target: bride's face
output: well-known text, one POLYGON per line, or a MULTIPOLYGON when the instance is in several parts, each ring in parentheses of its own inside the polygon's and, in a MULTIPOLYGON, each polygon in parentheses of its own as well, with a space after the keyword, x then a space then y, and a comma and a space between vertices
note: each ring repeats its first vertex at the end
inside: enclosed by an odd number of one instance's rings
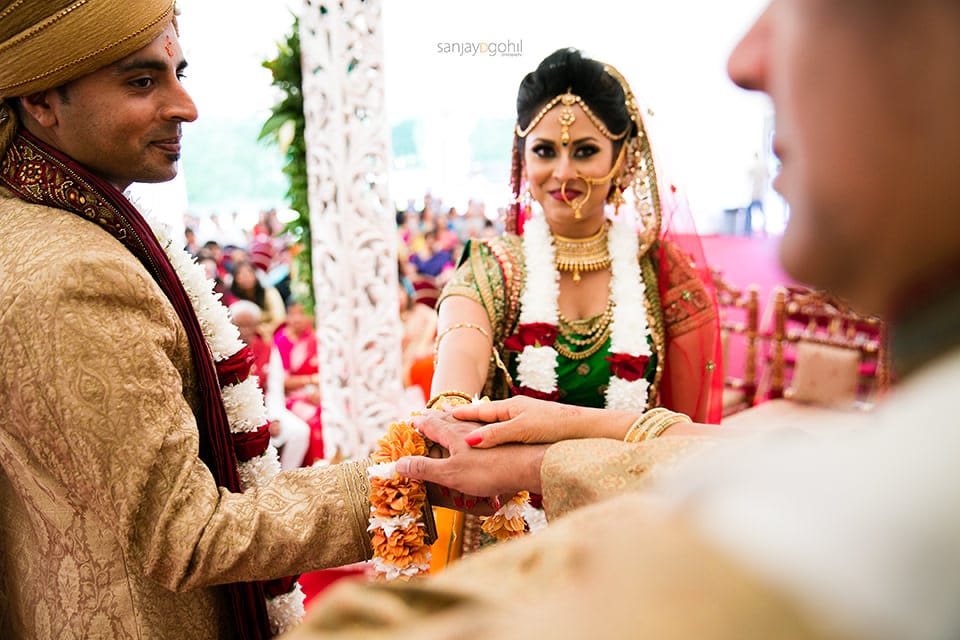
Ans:
POLYGON ((541 205, 549 224, 576 225, 575 210, 579 204, 581 221, 586 232, 593 231, 597 220, 602 217, 605 200, 611 184, 609 180, 599 184, 588 185, 582 177, 601 178, 609 174, 614 161, 613 142, 607 139, 578 105, 571 106, 575 120, 569 126, 569 142, 566 147, 561 144, 562 128, 560 120, 562 105, 557 105, 543 117, 525 139, 524 154, 524 166, 531 194, 541 205))

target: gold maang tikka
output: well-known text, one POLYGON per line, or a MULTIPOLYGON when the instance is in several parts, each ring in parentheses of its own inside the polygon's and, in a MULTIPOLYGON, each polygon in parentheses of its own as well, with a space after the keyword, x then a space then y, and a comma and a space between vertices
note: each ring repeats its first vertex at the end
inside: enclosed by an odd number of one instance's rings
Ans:
POLYGON ((558 118, 559 123, 561 126, 561 146, 568 147, 570 140, 569 127, 576 122, 576 117, 571 105, 576 103, 575 96, 570 93, 569 87, 567 92, 561 96, 561 104, 563 105, 558 118))

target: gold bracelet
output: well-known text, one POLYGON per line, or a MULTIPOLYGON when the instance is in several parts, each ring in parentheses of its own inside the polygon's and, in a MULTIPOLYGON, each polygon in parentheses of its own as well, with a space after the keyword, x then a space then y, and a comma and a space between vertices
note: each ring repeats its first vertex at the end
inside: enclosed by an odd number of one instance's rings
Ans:
POLYGON ((447 391, 438 394, 432 398, 426 405, 427 410, 435 408, 442 409, 451 406, 458 406, 473 403, 473 396, 464 392, 456 391, 447 391))
POLYGON ((624 437, 624 442, 638 442, 637 436, 641 430, 646 418, 646 414, 641 414, 630 426, 624 437))
POLYGON ((460 322, 452 325, 439 334, 434 343, 434 367, 437 363, 439 347, 442 340, 448 334, 453 331, 460 329, 474 329, 480 332, 489 340, 490 336, 486 329, 478 325, 468 322, 460 322))
POLYGON ((630 427, 624 437, 624 441, 636 443, 641 442, 659 437, 669 427, 682 422, 693 422, 686 414, 671 411, 660 406, 643 413, 630 427))
POLYGON ((657 407, 642 413, 631 426, 624 437, 624 441, 629 442, 639 442, 645 440, 645 433, 652 422, 664 414, 673 414, 670 411, 661 407, 657 407))
POLYGON ((651 440, 659 437, 669 428, 677 424, 684 423, 690 423, 693 421, 685 414, 677 413, 673 415, 664 417, 658 422, 650 427, 644 434, 644 440, 651 440))

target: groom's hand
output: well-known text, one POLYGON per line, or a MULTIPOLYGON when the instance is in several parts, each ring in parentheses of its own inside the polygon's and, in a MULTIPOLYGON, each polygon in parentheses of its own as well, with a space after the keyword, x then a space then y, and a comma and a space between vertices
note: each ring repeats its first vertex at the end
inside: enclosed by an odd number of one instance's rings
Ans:
POLYGON ((442 412, 430 412, 414 418, 414 423, 427 438, 445 449, 449 456, 440 458, 414 456, 398 459, 397 470, 401 475, 457 490, 471 496, 492 497, 502 495, 512 495, 523 490, 540 493, 540 465, 547 446, 521 445, 509 445, 485 449, 475 449, 466 444, 464 436, 476 427, 476 423, 465 423, 458 421, 450 415, 442 412))

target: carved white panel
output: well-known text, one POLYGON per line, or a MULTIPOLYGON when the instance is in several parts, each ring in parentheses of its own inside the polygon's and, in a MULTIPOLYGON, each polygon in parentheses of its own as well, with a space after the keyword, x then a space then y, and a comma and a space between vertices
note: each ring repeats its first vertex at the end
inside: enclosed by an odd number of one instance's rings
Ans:
POLYGON ((300 21, 313 265, 319 347, 325 451, 329 458, 337 451, 347 459, 368 455, 390 422, 397 419, 401 392, 401 326, 398 313, 396 232, 393 208, 388 199, 386 181, 389 153, 389 132, 384 103, 383 44, 380 0, 306 0, 300 21))

